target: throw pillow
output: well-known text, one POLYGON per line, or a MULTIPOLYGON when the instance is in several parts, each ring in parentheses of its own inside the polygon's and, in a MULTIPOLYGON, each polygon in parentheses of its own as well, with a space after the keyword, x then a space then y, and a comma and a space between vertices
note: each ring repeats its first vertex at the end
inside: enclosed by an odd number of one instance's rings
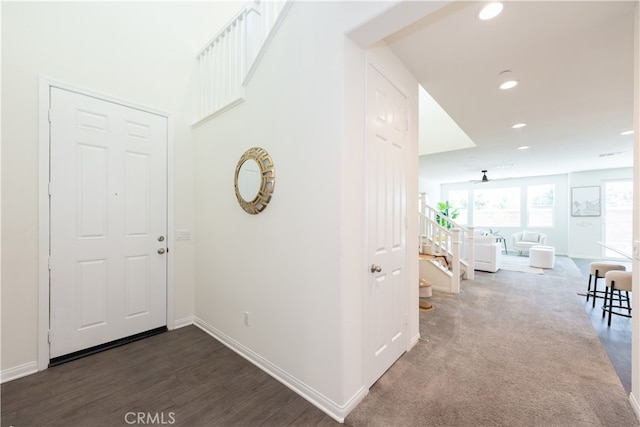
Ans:
POLYGON ((539 237, 539 233, 535 232, 532 232, 524 231, 522 240, 528 242, 538 242, 539 237))

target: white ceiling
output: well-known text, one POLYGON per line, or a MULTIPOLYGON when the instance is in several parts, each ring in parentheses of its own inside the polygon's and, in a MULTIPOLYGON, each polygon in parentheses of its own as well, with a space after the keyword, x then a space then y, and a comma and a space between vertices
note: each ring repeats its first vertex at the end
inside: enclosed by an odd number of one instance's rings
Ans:
MULTIPOLYGON (((633 135, 621 137, 620 132, 633 129, 633 1, 508 1, 501 15, 490 21, 480 21, 475 17, 483 2, 457 2, 448 5, 388 38, 387 42, 425 89, 460 128, 458 136, 443 131, 436 123, 447 123, 447 118, 434 119, 426 130, 430 143, 450 151, 420 156, 421 176, 441 182, 459 182, 481 178, 481 169, 487 169, 490 179, 545 175, 575 171, 632 166, 633 135), (508 91, 498 90, 499 73, 508 69, 521 84, 508 91), (459 148, 454 140, 464 139, 466 134, 476 146, 471 148, 459 148), (525 122, 529 126, 512 130, 511 124, 525 122), (522 145, 531 146, 529 150, 517 150, 522 145)), ((421 123, 428 123, 428 119, 421 118, 421 123)))

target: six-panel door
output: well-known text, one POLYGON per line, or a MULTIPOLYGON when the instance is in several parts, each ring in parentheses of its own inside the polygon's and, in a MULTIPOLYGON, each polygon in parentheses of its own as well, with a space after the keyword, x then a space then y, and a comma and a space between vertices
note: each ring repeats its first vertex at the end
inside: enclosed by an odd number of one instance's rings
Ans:
POLYGON ((50 245, 50 358, 60 356, 166 325, 167 161, 167 118, 161 116, 81 94, 52 87, 50 97, 50 245))

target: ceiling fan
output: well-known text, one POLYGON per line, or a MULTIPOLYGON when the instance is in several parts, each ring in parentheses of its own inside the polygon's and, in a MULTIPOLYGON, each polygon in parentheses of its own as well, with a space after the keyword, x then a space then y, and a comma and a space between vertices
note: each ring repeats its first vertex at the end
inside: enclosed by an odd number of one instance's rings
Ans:
POLYGON ((487 176, 487 170, 482 170, 482 178, 479 180, 471 180, 471 182, 478 183, 485 183, 489 182, 489 180, 487 176))

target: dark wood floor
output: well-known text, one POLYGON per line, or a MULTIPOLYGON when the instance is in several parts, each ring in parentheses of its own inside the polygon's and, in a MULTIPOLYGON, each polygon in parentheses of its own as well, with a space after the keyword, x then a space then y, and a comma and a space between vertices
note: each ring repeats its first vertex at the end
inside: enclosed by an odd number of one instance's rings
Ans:
POLYGON ((340 425, 318 409, 277 381, 194 326, 187 326, 52 368, 41 372, 3 384, 1 388, 2 400, 1 425, 19 427, 60 426, 105 427, 127 425, 224 426, 332 426, 340 425), (138 412, 143 418, 138 421, 138 412))
MULTIPOLYGON (((607 319, 602 319, 602 299, 597 299, 595 308, 592 307, 592 299, 587 303, 585 297, 583 301, 585 309, 590 318, 592 324, 619 377, 624 388, 627 393, 631 392, 631 363, 632 352, 631 348, 632 326, 631 319, 620 316, 613 316, 611 326, 607 327, 607 319)), ((573 261, 579 268, 584 276, 584 290, 586 293, 589 273, 589 264, 594 261, 602 262, 602 260, 578 259, 574 258, 573 261)), ((631 270, 631 262, 621 262, 620 264, 627 266, 627 270, 631 270)), ((603 279, 599 279, 598 285, 598 289, 603 289, 604 285, 603 279)))

